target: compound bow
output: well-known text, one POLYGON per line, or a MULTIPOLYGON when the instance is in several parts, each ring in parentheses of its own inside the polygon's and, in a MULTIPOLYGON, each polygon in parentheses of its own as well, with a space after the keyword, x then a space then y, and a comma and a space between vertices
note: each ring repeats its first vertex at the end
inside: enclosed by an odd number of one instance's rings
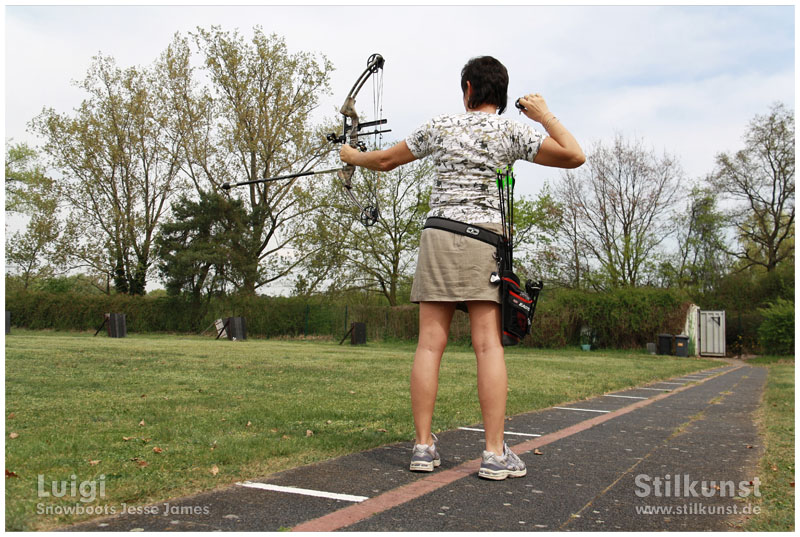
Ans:
MULTIPOLYGON (((366 68, 358 78, 348 94, 339 112, 344 116, 342 134, 338 136, 334 133, 328 134, 326 138, 330 141, 336 143, 349 143, 352 147, 357 148, 361 151, 366 151, 367 147, 363 142, 358 140, 359 134, 363 136, 375 135, 391 131, 377 129, 371 132, 359 133, 360 129, 382 125, 388 122, 385 118, 367 122, 360 122, 358 114, 355 108, 355 98, 368 79, 383 69, 385 61, 381 55, 376 53, 369 57, 366 68)), ((375 224, 380 216, 376 201, 375 205, 366 206, 359 202, 352 191, 352 177, 355 171, 355 166, 347 164, 337 172, 337 177, 351 200, 360 209, 360 220, 364 226, 369 227, 375 224)))
MULTIPOLYGON (((346 143, 365 152, 367 148, 363 141, 358 140, 359 135, 364 136, 374 135, 390 132, 389 128, 385 130, 376 129, 370 132, 360 133, 361 129, 386 124, 387 119, 379 119, 374 121, 360 122, 358 114, 355 108, 355 98, 368 79, 383 69, 385 59, 379 54, 374 54, 369 57, 367 67, 350 90, 339 112, 344 116, 342 134, 331 133, 326 136, 327 140, 334 143, 346 143)), ((352 177, 355 171, 355 166, 347 164, 342 167, 316 171, 312 170, 299 173, 235 183, 224 183, 221 188, 228 190, 234 187, 320 174, 336 172, 339 180, 351 200, 360 210, 360 221, 366 227, 370 227, 376 223, 380 215, 377 205, 365 205, 359 202, 352 191, 352 177)))

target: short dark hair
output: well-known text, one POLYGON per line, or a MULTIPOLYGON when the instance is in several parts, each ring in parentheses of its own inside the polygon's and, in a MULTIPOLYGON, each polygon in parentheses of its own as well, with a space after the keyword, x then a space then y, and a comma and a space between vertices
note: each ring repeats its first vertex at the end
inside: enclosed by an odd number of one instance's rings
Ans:
POLYGON ((468 80, 471 84, 473 91, 467 104, 469 108, 473 109, 485 104, 492 104, 498 106, 498 113, 501 114, 505 111, 507 103, 507 94, 509 78, 507 70, 503 64, 491 56, 483 56, 470 59, 463 68, 461 74, 461 83, 462 93, 466 94, 468 80))

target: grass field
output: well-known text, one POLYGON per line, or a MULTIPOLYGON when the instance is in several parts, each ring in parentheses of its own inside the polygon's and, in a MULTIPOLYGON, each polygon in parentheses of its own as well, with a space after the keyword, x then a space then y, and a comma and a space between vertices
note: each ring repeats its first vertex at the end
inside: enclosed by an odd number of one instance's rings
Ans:
MULTIPOLYGON (((89 334, 14 331, 6 340, 6 530, 29 530, 49 528, 90 517, 42 513, 48 507, 76 505, 78 498, 69 494, 57 499, 50 489, 52 482, 103 484, 104 494, 85 506, 140 505, 263 476, 277 471, 414 437, 407 386, 414 344, 372 344, 356 348, 327 341, 218 341, 208 338, 172 336, 134 336, 123 339, 94 338, 89 334), (41 478, 50 497, 39 497, 41 478)), ((513 415, 718 365, 717 362, 625 352, 546 351, 514 348, 507 352, 510 390, 507 413, 513 415)), ((434 430, 445 430, 481 422, 472 349, 457 347, 448 349, 443 360, 434 430)))
POLYGON ((795 360, 776 357, 760 357, 747 363, 751 365, 763 365, 769 367, 766 387, 759 413, 759 419, 764 437, 766 450, 759 470, 763 481, 761 503, 762 512, 747 521, 744 529, 751 531, 794 531, 795 527, 795 373, 795 360))

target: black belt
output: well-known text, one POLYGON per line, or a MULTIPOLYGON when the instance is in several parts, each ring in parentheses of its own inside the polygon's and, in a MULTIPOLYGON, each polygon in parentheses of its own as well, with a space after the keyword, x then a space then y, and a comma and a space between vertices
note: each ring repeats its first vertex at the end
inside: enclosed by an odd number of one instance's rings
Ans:
POLYGON ((423 229, 430 228, 438 229, 448 231, 476 239, 496 247, 504 240, 503 236, 478 226, 448 219, 437 217, 430 217, 426 219, 423 229))

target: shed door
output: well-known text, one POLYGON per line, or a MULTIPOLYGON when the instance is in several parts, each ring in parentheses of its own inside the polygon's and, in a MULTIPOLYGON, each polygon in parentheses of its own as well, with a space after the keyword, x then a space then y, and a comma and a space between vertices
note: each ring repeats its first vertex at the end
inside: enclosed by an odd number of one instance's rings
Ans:
POLYGON ((726 346, 725 311, 701 311, 699 315, 699 330, 700 352, 700 356, 726 356, 726 346))

